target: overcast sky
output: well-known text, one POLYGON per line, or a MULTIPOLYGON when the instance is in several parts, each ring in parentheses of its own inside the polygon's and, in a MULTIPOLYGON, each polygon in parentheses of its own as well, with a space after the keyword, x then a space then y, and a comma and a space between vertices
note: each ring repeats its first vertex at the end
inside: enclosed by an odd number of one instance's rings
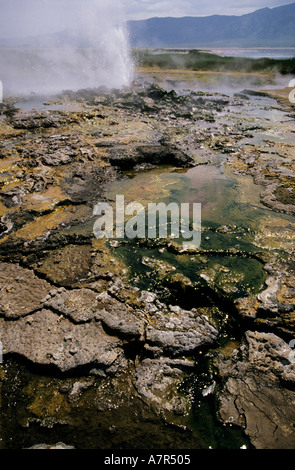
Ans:
POLYGON ((124 0, 0 0, 0 38, 30 36, 38 35, 60 31, 67 29, 81 29, 85 31, 90 27, 100 28, 102 25, 105 30, 106 25, 115 21, 120 22, 123 17, 122 12, 123 4, 124 0))
POLYGON ((158 16, 158 17, 169 16, 179 17, 186 16, 204 16, 216 14, 239 15, 251 12, 261 8, 281 6, 293 2, 285 0, 187 0, 0 0, 0 38, 11 37, 21 37, 31 35, 37 35, 59 31, 70 28, 81 28, 85 31, 91 26, 96 29, 98 25, 104 25, 122 20, 121 8, 124 4, 127 19, 143 19, 158 16))
POLYGON ((129 19, 144 19, 154 17, 172 16, 176 17, 189 16, 209 16, 214 14, 227 15, 240 15, 252 12, 261 8, 267 7, 271 8, 288 4, 293 3, 292 1, 284 0, 125 0, 125 9, 129 19))

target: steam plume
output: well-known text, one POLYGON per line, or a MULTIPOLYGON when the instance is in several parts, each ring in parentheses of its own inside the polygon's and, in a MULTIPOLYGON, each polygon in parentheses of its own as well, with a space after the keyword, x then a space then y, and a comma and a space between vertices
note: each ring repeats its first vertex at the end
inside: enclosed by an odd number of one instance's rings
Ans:
POLYGON ((80 88, 97 87, 102 85, 119 88, 128 84, 132 78, 132 63, 129 55, 128 36, 125 27, 122 1, 118 0, 8 0, 0 0, 0 78, 3 82, 4 94, 11 93, 19 95, 34 92, 39 94, 48 95, 66 89, 76 90, 80 88))

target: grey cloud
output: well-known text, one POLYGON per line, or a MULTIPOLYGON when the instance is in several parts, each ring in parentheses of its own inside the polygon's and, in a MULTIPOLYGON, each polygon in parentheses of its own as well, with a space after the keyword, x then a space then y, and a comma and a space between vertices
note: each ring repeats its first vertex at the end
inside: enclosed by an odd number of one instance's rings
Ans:
POLYGON ((227 15, 239 15, 251 12, 261 8, 269 7, 271 8, 289 3, 288 0, 247 0, 238 2, 231 0, 225 0, 221 1, 213 0, 209 2, 206 0, 171 0, 167 1, 151 0, 132 0, 128 2, 126 0, 126 10, 127 14, 130 19, 141 19, 158 16, 209 16, 214 14, 227 15))

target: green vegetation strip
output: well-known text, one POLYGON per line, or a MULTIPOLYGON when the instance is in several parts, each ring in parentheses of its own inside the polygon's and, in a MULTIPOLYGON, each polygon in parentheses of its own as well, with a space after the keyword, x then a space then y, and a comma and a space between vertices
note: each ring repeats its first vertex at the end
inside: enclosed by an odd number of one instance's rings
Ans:
POLYGON ((174 50, 155 53, 151 50, 144 50, 136 49, 132 51, 135 64, 139 67, 158 67, 162 69, 186 69, 196 71, 236 72, 252 73, 256 72, 290 74, 295 73, 295 58, 287 59, 254 58, 232 57, 228 56, 224 57, 214 54, 197 50, 174 50))

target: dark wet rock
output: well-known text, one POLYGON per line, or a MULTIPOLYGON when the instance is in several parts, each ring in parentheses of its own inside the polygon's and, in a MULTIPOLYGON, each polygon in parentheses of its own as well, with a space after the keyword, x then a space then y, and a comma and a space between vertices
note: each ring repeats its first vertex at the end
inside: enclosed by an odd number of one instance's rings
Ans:
POLYGON ((44 113, 40 113, 35 115, 26 114, 14 115, 11 119, 12 124, 15 129, 34 130, 42 128, 57 128, 66 121, 59 115, 50 114, 44 113))
POLYGON ((138 95, 135 93, 124 93, 126 94, 121 94, 118 98, 113 101, 113 106, 118 108, 133 109, 140 109, 145 110, 145 103, 143 99, 138 95))
POLYGON ((40 171, 44 177, 46 174, 43 166, 50 166, 68 165, 71 163, 75 163, 75 161, 90 160, 96 155, 95 148, 84 141, 78 133, 71 134, 55 134, 45 137, 39 135, 29 140, 22 146, 16 145, 16 150, 26 165, 30 167, 38 167, 40 164, 40 171))
POLYGON ((40 262, 41 264, 36 270, 54 284, 64 286, 74 286, 86 277, 89 271, 89 265, 91 262, 91 247, 86 245, 85 246, 73 245, 68 245, 63 248, 58 249, 48 255, 40 262))
POLYGON ((278 212, 282 212, 295 215, 295 204, 294 187, 287 188, 283 185, 276 182, 267 186, 265 190, 261 194, 261 200, 266 206, 278 211, 278 212))
POLYGON ((170 146, 162 146, 146 146, 138 147, 137 150, 139 154, 139 158, 144 160, 144 162, 154 164, 162 164, 173 165, 181 167, 187 167, 193 165, 193 160, 190 156, 179 150, 170 146))
POLYGON ((117 174, 113 168, 103 168, 99 166, 91 165, 87 164, 83 165, 81 164, 74 169, 69 171, 67 175, 61 183, 62 188, 73 203, 82 203, 91 204, 99 202, 103 192, 104 186, 108 181, 109 183, 117 178, 117 174))
POLYGON ((193 165, 193 160, 191 156, 186 154, 182 151, 170 146, 158 145, 146 145, 138 147, 132 151, 129 149, 123 149, 121 148, 111 151, 108 159, 112 166, 117 166, 124 170, 128 170, 142 164, 159 165, 169 165, 181 167, 189 167, 193 165))
POLYGON ((133 168, 133 171, 144 172, 142 171, 147 171, 153 169, 155 169, 157 166, 150 163, 147 163, 143 162, 143 163, 135 165, 133 168))
POLYGON ((287 188, 282 185, 278 185, 275 191, 275 195, 278 202, 283 204, 285 206, 295 206, 295 197, 294 188, 291 187, 287 188))
POLYGON ((111 148, 115 146, 116 144, 117 143, 113 142, 102 140, 103 141, 99 141, 95 143, 95 147, 100 148, 111 148))
POLYGON ((249 96, 247 94, 243 93, 235 93, 234 96, 240 99, 245 100, 250 100, 249 96))
POLYGON ((14 98, 7 98, 1 103, 0 104, 0 115, 4 115, 8 118, 13 118, 13 117, 19 110, 19 109, 15 107, 15 103, 19 100, 17 98, 13 99, 14 98))
MULTIPOLYGON (((170 96, 169 93, 158 85, 157 84, 153 84, 148 88, 147 93, 147 95, 152 98, 156 100, 159 100, 164 98, 165 97, 170 96)), ((174 97, 174 93, 170 95, 174 97)))
POLYGON ((67 260, 64 261, 60 260, 58 253, 62 252, 64 247, 66 253, 73 251, 73 255, 75 260, 84 252, 82 246, 87 246, 91 241, 92 236, 91 227, 83 234, 69 226, 61 221, 57 221, 57 227, 50 229, 46 232, 41 234, 37 222, 28 219, 23 223, 28 222, 29 228, 32 228, 32 234, 28 240, 21 236, 28 233, 27 225, 21 226, 19 231, 11 233, 11 238, 4 237, 3 243, 0 246, 0 257, 5 260, 8 256, 11 262, 24 262, 27 266, 32 266, 41 277, 47 277, 47 267, 49 281, 64 286, 81 282, 87 278, 89 282, 88 273, 88 266, 84 266, 86 261, 76 266, 67 260), (54 261, 50 264, 48 253, 51 251, 54 255, 54 259, 57 261, 54 267, 54 261), (33 229, 37 229, 38 233, 34 236, 33 229), (27 259, 29 259, 29 263, 27 265, 27 259), (55 258, 55 254, 59 259, 55 258))
POLYGON ((154 448, 170 448, 172 444, 178 449, 192 449, 201 447, 200 439, 181 424, 184 420, 188 421, 188 417, 184 414, 186 401, 180 396, 175 397, 175 412, 165 414, 154 411, 151 407, 136 390, 134 386, 134 367, 127 367, 124 374, 120 373, 110 377, 93 376, 89 377, 80 376, 63 378, 35 374, 28 381, 27 370, 22 364, 10 363, 8 379, 1 383, 4 400, 2 406, 7 408, 7 417, 4 421, 5 436, 7 440, 3 444, 13 438, 16 427, 20 426, 21 430, 25 429, 26 435, 24 439, 18 437, 18 446, 26 449, 39 445, 53 447, 64 444, 77 449, 119 449, 124 441, 124 445, 131 449, 154 448), (16 405, 12 406, 20 395, 26 398, 21 407, 22 413, 16 413, 16 405), (9 387, 9 383, 14 385, 13 390, 9 387), (8 423, 11 418, 14 426, 8 423), (32 429, 36 429, 34 433, 30 433, 32 429), (171 422, 172 426, 166 425, 171 422))
POLYGON ((294 408, 295 400, 294 383, 295 379, 294 362, 294 355, 289 345, 279 337, 271 333, 264 333, 248 331, 245 336, 245 340, 239 350, 235 350, 227 361, 222 355, 216 362, 225 384, 218 393, 219 409, 219 415, 223 422, 241 426, 249 437, 253 446, 258 449, 289 449, 294 448, 295 436, 294 422, 295 418, 294 408))
MULTIPOLYGON (((41 160, 44 165, 51 166, 66 165, 72 162, 73 153, 71 151, 66 153, 63 149, 52 154, 43 156, 41 160)), ((73 155, 77 155, 76 151, 73 155)))

